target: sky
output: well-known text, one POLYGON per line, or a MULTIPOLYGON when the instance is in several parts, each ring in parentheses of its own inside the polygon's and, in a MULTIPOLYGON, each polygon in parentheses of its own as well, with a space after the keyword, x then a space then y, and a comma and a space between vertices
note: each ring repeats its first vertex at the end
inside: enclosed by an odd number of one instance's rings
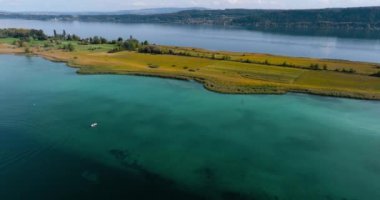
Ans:
POLYGON ((380 0, 0 0, 0 10, 5 11, 108 11, 125 10, 151 8, 166 7, 201 7, 218 9, 231 8, 254 8, 287 9, 316 8, 339 7, 373 6, 380 6, 380 0))

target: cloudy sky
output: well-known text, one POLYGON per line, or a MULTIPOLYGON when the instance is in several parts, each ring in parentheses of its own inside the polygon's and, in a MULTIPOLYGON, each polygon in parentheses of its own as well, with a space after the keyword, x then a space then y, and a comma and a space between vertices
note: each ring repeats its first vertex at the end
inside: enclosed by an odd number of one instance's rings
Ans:
POLYGON ((314 8, 337 7, 371 6, 380 6, 380 0, 0 0, 0 10, 7 11, 104 11, 123 10, 147 8, 166 7, 193 7, 220 8, 277 8, 281 9, 304 8, 314 8))

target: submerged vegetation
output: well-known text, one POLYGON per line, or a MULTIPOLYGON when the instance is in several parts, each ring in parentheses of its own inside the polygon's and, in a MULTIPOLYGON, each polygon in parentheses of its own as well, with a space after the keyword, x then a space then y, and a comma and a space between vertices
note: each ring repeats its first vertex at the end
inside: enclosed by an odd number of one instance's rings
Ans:
POLYGON ((378 65, 373 63, 355 62, 348 61, 289 57, 263 54, 214 51, 195 48, 166 46, 151 44, 147 41, 142 42, 131 36, 127 39, 119 38, 115 40, 108 40, 99 36, 84 38, 74 35, 68 34, 64 31, 60 33, 55 32, 52 36, 45 35, 42 31, 21 29, 0 29, 0 53, 25 53, 38 55, 51 60, 67 62, 71 66, 79 67, 78 73, 89 74, 109 73, 114 74, 126 74, 154 76, 190 80, 195 80, 201 83, 209 90, 226 93, 254 93, 281 94, 289 92, 299 92, 323 95, 368 99, 380 99, 380 78, 378 65))

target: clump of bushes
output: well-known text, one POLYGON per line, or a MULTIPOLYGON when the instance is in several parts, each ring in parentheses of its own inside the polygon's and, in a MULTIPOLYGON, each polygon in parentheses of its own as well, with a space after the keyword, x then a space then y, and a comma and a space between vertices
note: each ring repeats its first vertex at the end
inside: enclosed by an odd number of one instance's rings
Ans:
POLYGON ((348 69, 343 68, 341 71, 341 72, 346 73, 355 73, 357 72, 353 69, 352 68, 348 69))
POLYGON ((356 73, 356 70, 355 70, 351 68, 349 69, 344 68, 340 69, 335 69, 336 72, 351 73, 351 74, 356 73))
POLYGON ((24 51, 27 55, 28 54, 32 53, 32 50, 28 47, 27 48, 26 47, 24 51))
POLYGON ((143 53, 158 54, 163 54, 163 52, 161 48, 159 46, 155 45, 145 45, 141 47, 138 50, 139 53, 143 53))
POLYGON ((97 50, 98 49, 102 49, 102 47, 90 47, 92 48, 88 48, 88 50, 93 51, 97 50))
POLYGON ((122 51, 121 50, 121 48, 117 47, 118 48, 114 48, 108 51, 108 53, 114 53, 122 51))
POLYGON ((370 76, 376 77, 380 77, 380 71, 379 71, 375 73, 370 76))
POLYGON ((310 67, 310 69, 315 70, 320 70, 319 64, 311 64, 310 67))
POLYGON ((231 57, 226 55, 222 57, 222 60, 231 60, 231 57))
POLYGON ((124 39, 120 37, 117 41, 115 40, 108 42, 111 44, 116 44, 117 46, 117 47, 107 52, 110 53, 114 53, 125 50, 132 51, 140 50, 142 47, 140 46, 147 46, 149 45, 148 41, 145 41, 141 43, 136 39, 131 36, 129 39, 125 40, 122 40, 124 39))
POLYGON ((68 43, 68 44, 63 45, 62 49, 68 51, 72 52, 75 51, 75 47, 72 43, 68 43))
POLYGON ((21 40, 17 40, 12 43, 12 44, 17 46, 18 47, 27 47, 28 46, 26 41, 21 40))
POLYGON ((154 69, 159 68, 159 65, 152 64, 148 64, 148 67, 154 69))
POLYGON ((45 42, 43 46, 45 48, 53 47, 53 44, 49 43, 50 42, 45 42))

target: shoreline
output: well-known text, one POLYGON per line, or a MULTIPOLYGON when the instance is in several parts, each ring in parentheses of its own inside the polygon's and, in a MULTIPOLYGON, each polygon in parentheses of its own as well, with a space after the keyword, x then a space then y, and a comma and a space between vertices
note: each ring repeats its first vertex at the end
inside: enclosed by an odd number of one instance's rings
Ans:
MULTIPOLYGON (((12 45, 8 45, 0 44, 0 54, 11 54, 25 56, 30 55, 37 56, 50 61, 65 63, 67 66, 78 69, 75 73, 84 75, 101 74, 126 75, 142 76, 164 78, 188 81, 192 80, 203 85, 204 88, 210 91, 225 94, 271 94, 278 95, 292 93, 310 94, 314 95, 345 98, 365 100, 380 100, 380 91, 371 91, 349 90, 333 88, 329 89, 322 87, 303 86, 285 82, 273 82, 266 80, 260 80, 260 77, 242 77, 252 82, 246 85, 234 82, 228 83, 228 75, 214 79, 214 77, 205 77, 195 74, 195 70, 193 76, 186 68, 186 73, 179 73, 161 69, 161 67, 157 69, 150 69, 146 67, 142 69, 140 66, 136 67, 122 67, 121 70, 115 70, 111 67, 112 63, 108 61, 109 57, 127 54, 136 54, 138 53, 122 52, 110 54, 102 52, 98 53, 84 52, 65 52, 58 50, 47 51, 43 50, 33 49, 33 53, 25 53, 23 48, 17 48, 12 45), (88 64, 82 61, 88 57, 96 56, 102 63, 98 64, 93 60, 88 64), (102 59, 100 55, 104 56, 102 59)), ((357 76, 361 79, 362 75, 347 75, 343 74, 342 76, 357 76)), ((145 56, 158 57, 165 55, 147 55, 145 56)), ((325 72, 331 74, 335 73, 341 75, 338 72, 325 72)), ((380 78, 370 78, 378 80, 380 85, 380 78)), ((304 69, 295 69, 299 71, 304 69)), ((237 52, 232 53, 237 55, 237 52)), ((171 56, 174 57, 181 57, 179 56, 171 56)), ((340 62, 335 60, 333 62, 340 62)))

